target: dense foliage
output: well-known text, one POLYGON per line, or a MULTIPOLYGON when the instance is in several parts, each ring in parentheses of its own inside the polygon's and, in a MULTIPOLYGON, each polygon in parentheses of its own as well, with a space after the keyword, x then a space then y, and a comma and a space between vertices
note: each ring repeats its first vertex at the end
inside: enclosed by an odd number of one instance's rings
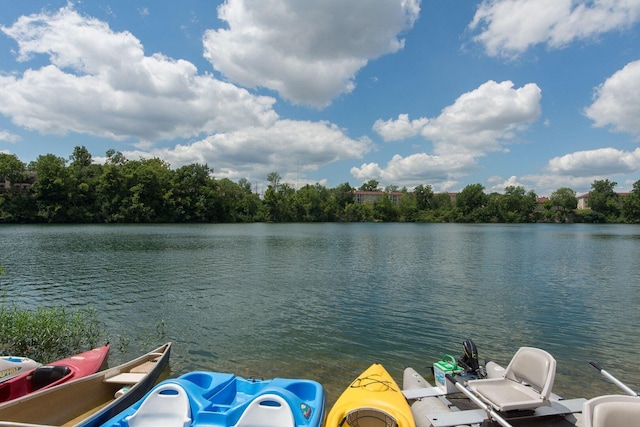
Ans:
MULTIPOLYGON (((0 153, 0 177, 12 183, 29 183, 27 190, 7 189, 0 194, 0 222, 19 223, 206 223, 271 221, 276 222, 361 222, 366 221, 397 222, 488 222, 511 223, 542 222, 617 222, 640 223, 640 181, 636 182, 631 193, 622 198, 614 190, 616 183, 608 180, 594 181, 589 197, 590 210, 577 210, 576 192, 569 188, 559 188, 541 205, 536 194, 519 186, 506 187, 504 194, 494 193, 486 194, 481 184, 471 184, 453 196, 446 193, 434 193, 430 185, 420 185, 411 191, 391 186, 386 188, 384 194, 372 203, 357 203, 353 189, 347 182, 331 190, 319 184, 306 185, 299 189, 282 182, 277 171, 267 175, 268 187, 262 196, 253 192, 251 183, 243 179, 236 183, 228 179, 216 179, 208 165, 192 164, 173 170, 169 164, 157 158, 128 160, 121 153, 108 150, 105 164, 96 164, 85 147, 76 147, 68 160, 51 154, 41 156, 27 166, 14 155, 0 153)), ((358 189, 365 191, 379 191, 377 180, 369 180, 358 189)))
POLYGON ((28 310, 13 304, 0 304, 0 354, 26 356, 44 364, 102 345, 99 341, 105 336, 94 310, 88 309, 76 311, 70 311, 62 307, 40 307, 34 310, 28 310))

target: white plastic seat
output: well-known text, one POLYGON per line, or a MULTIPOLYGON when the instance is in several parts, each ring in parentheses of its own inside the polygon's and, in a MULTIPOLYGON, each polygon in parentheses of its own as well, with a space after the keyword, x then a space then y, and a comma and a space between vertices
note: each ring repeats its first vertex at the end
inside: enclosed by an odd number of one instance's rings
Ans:
POLYGON ((529 347, 521 347, 516 353, 503 373, 501 377, 468 381, 467 385, 471 391, 496 410, 500 412, 515 410, 526 410, 550 405, 549 397, 554 383, 556 368, 556 360, 547 352, 541 349, 529 347))
POLYGON ((186 427, 191 424, 189 400, 184 388, 177 384, 173 383, 167 383, 156 387, 142 403, 136 412, 125 419, 130 427, 186 427))
POLYGON ((295 420, 291 408, 285 399, 278 395, 274 394, 264 394, 256 398, 248 405, 235 426, 236 427, 295 427, 295 420))
POLYGON ((640 422, 640 398, 629 395, 606 395, 590 399, 583 404, 583 419, 584 427, 617 427, 638 425, 640 422))

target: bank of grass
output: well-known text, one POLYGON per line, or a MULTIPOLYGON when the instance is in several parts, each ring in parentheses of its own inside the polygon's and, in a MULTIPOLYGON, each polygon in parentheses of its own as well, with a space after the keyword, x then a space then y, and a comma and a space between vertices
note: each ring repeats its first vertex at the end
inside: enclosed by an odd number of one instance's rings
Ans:
POLYGON ((73 311, 63 307, 41 307, 31 310, 22 308, 14 304, 2 302, 0 304, 0 355, 26 356, 44 364, 105 344, 100 341, 105 335, 94 309, 82 309, 73 311))

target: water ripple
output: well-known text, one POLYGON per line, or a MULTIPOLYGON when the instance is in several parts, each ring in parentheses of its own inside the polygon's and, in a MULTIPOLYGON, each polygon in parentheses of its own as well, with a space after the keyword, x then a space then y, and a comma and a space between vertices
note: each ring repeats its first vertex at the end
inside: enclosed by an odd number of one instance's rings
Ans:
POLYGON ((55 305, 96 307, 111 335, 132 337, 129 353, 144 352, 150 340, 157 340, 159 323, 175 345, 170 366, 174 375, 197 369, 230 371, 246 376, 301 376, 320 380, 333 398, 371 362, 382 362, 398 380, 406 364, 425 370, 445 353, 460 354, 463 339, 474 338, 482 356, 506 363, 520 345, 545 347, 558 358, 557 392, 573 396, 598 394, 604 383, 586 362, 596 360, 622 370, 629 383, 640 387, 640 375, 632 367, 640 352, 640 338, 638 333, 640 272, 635 267, 640 256, 640 228, 633 226, 467 225, 445 224, 256 224, 246 225, 88 226, 0 226, 1 263, 6 273, 1 282, 7 300, 27 306, 55 305))

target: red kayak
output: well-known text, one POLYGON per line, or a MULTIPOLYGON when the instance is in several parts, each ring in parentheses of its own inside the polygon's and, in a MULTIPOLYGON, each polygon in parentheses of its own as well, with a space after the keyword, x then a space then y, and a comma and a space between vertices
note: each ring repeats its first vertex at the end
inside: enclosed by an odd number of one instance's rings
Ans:
POLYGON ((63 359, 36 368, 4 382, 0 383, 0 403, 8 401, 31 393, 40 390, 46 389, 57 385, 66 382, 93 374, 99 371, 105 362, 109 352, 109 344, 63 359))

